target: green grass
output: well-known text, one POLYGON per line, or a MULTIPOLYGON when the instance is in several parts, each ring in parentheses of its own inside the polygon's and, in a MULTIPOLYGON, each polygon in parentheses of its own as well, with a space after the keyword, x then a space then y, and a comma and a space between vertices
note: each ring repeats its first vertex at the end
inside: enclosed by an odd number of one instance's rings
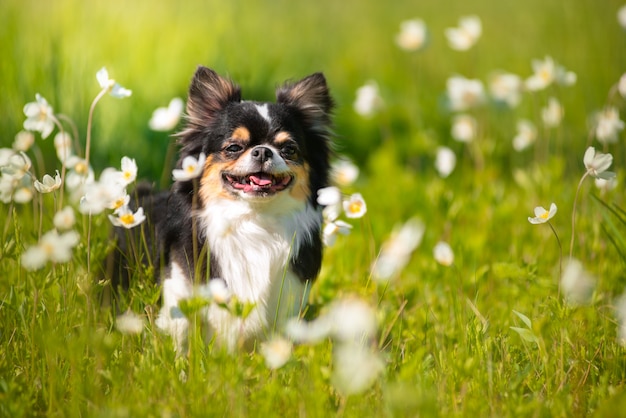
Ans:
MULTIPOLYGON (((245 98, 271 100, 277 84, 323 70, 338 104, 335 117, 339 153, 350 156, 361 167, 361 178, 345 192, 361 192, 368 204, 367 217, 353 222, 354 231, 326 250, 322 272, 311 293, 312 312, 323 311, 333 301, 355 293, 375 307, 379 324, 378 344, 385 362, 384 373, 363 393, 345 396, 333 385, 333 341, 295 347, 292 359, 279 370, 268 370, 259 351, 229 355, 194 336, 189 357, 176 359, 170 340, 155 329, 159 292, 144 270, 138 272, 124 304, 147 320, 141 335, 123 335, 114 328, 115 313, 99 304, 103 286, 96 269, 110 248, 107 216, 79 217, 76 229, 82 235, 71 262, 32 272, 21 267, 21 254, 39 238, 39 209, 33 205, 1 204, 0 281, 0 416, 530 416, 626 416, 626 349, 618 343, 614 301, 626 289, 625 228, 614 211, 626 207, 624 190, 625 134, 606 150, 613 154, 620 185, 602 196, 589 179, 583 183, 577 206, 575 256, 598 281, 590 304, 568 307, 559 291, 559 246, 549 226, 527 223, 535 206, 557 203, 559 210, 552 223, 568 255, 574 194, 584 170, 581 157, 589 144, 588 123, 591 114, 606 105, 609 90, 626 70, 626 32, 617 25, 616 14, 622 2, 610 0, 495 2, 488 0, 437 2, 288 2, 150 2, 6 1, 0 4, 0 77, 2 81, 0 146, 9 148, 24 119, 22 108, 40 92, 57 111, 74 119, 84 147, 89 106, 99 89, 94 74, 102 66, 134 95, 121 101, 106 96, 95 110, 92 162, 97 173, 126 155, 137 160, 140 178, 159 179, 171 169, 164 163, 169 137, 146 126, 153 110, 176 96, 184 97, 196 64, 207 65, 241 83, 245 98), (485 163, 478 168, 471 148, 450 138, 450 114, 443 105, 446 79, 455 73, 484 80, 498 68, 526 77, 531 74, 530 60, 548 55, 579 76, 575 86, 529 95, 513 111, 487 105, 475 113, 483 129, 476 143, 485 163), (425 237, 407 267, 387 286, 370 281, 370 265, 394 226, 414 216, 426 222, 425 237), (557 96, 566 110, 562 126, 555 130, 543 130, 532 149, 517 154, 510 145, 518 118, 528 118, 540 126, 539 113, 549 96, 557 96), (483 36, 469 52, 451 51, 442 32, 468 13, 482 18, 483 36), (420 16, 430 28, 429 48, 414 55, 397 49, 393 41, 402 20, 420 16), (356 89, 372 78, 379 84, 386 107, 373 119, 363 119, 351 109, 356 89), (433 168, 435 149, 442 144, 455 150, 459 163, 450 177, 441 180, 433 168), (436 264, 431 250, 440 239, 449 242, 456 254, 453 267, 436 264), (531 319, 530 329, 515 311, 531 319)), ((37 138, 32 167, 38 178, 59 168, 50 139, 37 138)), ((42 230, 51 230, 55 199, 46 194, 42 230)), ((611 99, 625 117, 626 100, 611 99)))

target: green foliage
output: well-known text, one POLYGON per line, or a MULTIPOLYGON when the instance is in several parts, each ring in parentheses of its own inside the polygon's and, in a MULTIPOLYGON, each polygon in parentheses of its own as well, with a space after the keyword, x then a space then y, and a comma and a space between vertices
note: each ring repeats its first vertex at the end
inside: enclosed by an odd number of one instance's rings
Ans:
MULTIPOLYGON (((276 370, 267 369, 259 346, 249 352, 229 354, 203 339, 200 323, 193 322, 189 356, 176 357, 171 340, 155 329, 160 287, 151 281, 152 270, 137 268, 117 311, 106 306, 108 283, 100 268, 112 247, 107 216, 79 217, 76 228, 81 238, 70 261, 31 271, 23 267, 21 255, 49 229, 58 203, 49 194, 31 204, 0 203, 0 416, 499 416, 609 416, 622 413, 626 404, 626 351, 616 337, 615 302, 626 286, 625 259, 624 130, 608 149, 615 157, 612 169, 618 173, 618 187, 590 200, 591 178, 583 182, 577 206, 575 255, 598 280, 591 302, 581 306, 566 306, 559 282, 560 251, 552 231, 525 221, 535 206, 556 202, 560 211, 550 223, 565 243, 570 239, 572 206, 578 182, 583 174, 582 153, 593 141, 588 120, 609 102, 625 113, 624 98, 606 95, 626 69, 626 34, 616 21, 619 0, 542 1, 360 2, 352 1, 274 2, 215 1, 109 2, 10 0, 0 3, 1 147, 10 147, 25 118, 21 109, 40 92, 58 112, 73 117, 84 148, 89 106, 99 89, 94 74, 103 66, 134 95, 127 100, 102 99, 94 115, 92 162, 96 172, 118 164, 124 154, 137 160, 140 177, 156 182, 171 177, 167 134, 150 132, 147 123, 153 110, 176 96, 185 97, 190 77, 198 63, 209 66, 241 83, 245 99, 271 100, 277 83, 324 70, 338 105, 335 114, 338 152, 352 158, 361 167, 361 177, 346 191, 362 193, 369 208, 366 217, 353 223, 353 233, 326 250, 323 269, 312 290, 306 318, 314 318, 339 296, 357 295, 375 306, 380 329, 376 343, 385 358, 385 372, 365 392, 345 397, 333 384, 334 342, 295 346, 290 362, 276 370), (490 104, 472 112, 483 129, 475 144, 461 144, 450 137, 451 114, 444 105, 445 81, 455 73, 485 81, 498 68, 526 77, 531 74, 530 60, 549 55, 579 76, 576 85, 526 95, 516 110, 490 104), (423 241, 404 270, 388 284, 372 279, 370 267, 394 227, 415 215, 427 224, 423 241), (483 22, 483 35, 470 52, 451 51, 442 33, 466 14, 477 14, 483 22), (428 48, 413 54, 399 49, 393 42, 402 20, 421 17, 431 31, 428 48), (372 118, 361 118, 352 108, 356 89, 374 79, 385 104, 372 118), (520 118, 531 119, 540 129, 536 145, 518 153, 510 145, 520 118), (449 146, 457 155, 457 168, 444 180, 432 168, 437 146, 449 146), (541 128, 541 109, 551 95, 557 97, 566 111, 559 128, 541 128), (146 323, 139 334, 123 334, 116 329, 116 316, 129 309, 146 323), (433 260, 432 248, 443 239, 455 250, 455 264, 446 268, 433 260)), ((33 170, 38 178, 59 168, 52 139, 36 139, 33 170)), ((192 319, 207 301, 193 298, 182 306, 192 319)), ((235 300, 229 308, 244 318, 253 307, 235 300)))

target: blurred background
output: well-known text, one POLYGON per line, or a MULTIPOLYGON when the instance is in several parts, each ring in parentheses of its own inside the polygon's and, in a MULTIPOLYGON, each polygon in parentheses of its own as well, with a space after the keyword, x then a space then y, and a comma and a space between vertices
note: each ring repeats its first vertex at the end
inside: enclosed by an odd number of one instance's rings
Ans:
MULTIPOLYGON (((111 77, 134 92, 130 99, 104 98, 96 109, 93 134, 93 164, 96 172, 109 165, 117 166, 123 154, 137 159, 140 178, 160 178, 169 135, 148 129, 148 121, 155 107, 164 106, 175 96, 184 98, 190 78, 198 64, 206 65, 240 83, 245 99, 273 100, 275 87, 288 79, 297 79, 316 71, 324 71, 337 102, 336 123, 338 150, 354 159, 364 171, 383 143, 393 148, 397 160, 417 173, 432 169, 431 159, 438 144, 459 147, 450 137, 450 115, 443 103, 447 79, 456 74, 484 80, 497 69, 528 77, 532 74, 531 60, 551 55, 558 63, 577 74, 577 85, 558 94, 566 113, 560 149, 572 150, 571 161, 578 161, 587 143, 588 116, 603 106, 610 88, 626 69, 626 34, 616 20, 622 0, 516 0, 345 1, 326 0, 304 1, 273 0, 269 1, 160 1, 4 0, 0 5, 0 111, 4 120, 0 127, 1 146, 9 146, 24 122, 23 106, 40 92, 56 111, 74 118, 84 145, 89 105, 99 90, 94 74, 105 65, 111 77), (472 14, 481 18, 483 31, 479 42, 468 52, 453 51, 448 45, 443 31, 457 24, 459 17, 472 14), (425 48, 414 53, 400 49, 395 42, 402 21, 420 17, 428 27, 429 41, 425 48), (377 114, 367 119, 353 111, 356 90, 370 80, 376 81, 385 107, 377 114)), ((510 163, 516 118, 536 116, 539 106, 527 97, 514 113, 502 111, 491 116, 492 157, 506 166, 510 163)), ((51 137, 40 145, 55 165, 51 137)))

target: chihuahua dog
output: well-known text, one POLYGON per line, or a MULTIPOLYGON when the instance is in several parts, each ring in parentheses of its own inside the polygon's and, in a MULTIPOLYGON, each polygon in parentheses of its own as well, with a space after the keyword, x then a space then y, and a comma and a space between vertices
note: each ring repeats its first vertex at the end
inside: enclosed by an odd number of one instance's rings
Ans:
MULTIPOLYGON (((162 287, 162 307, 156 322, 158 327, 172 336, 178 351, 185 351, 189 322, 178 305, 181 300, 192 297, 200 286, 207 286, 211 280, 222 280, 228 292, 240 302, 254 307, 244 318, 215 303, 202 308, 201 315, 211 337, 229 350, 250 346, 277 330, 290 318, 299 315, 306 305, 311 285, 319 273, 322 260, 321 210, 316 201, 318 189, 328 186, 331 146, 331 111, 333 104, 324 75, 317 73, 296 82, 288 82, 277 89, 275 103, 242 100, 240 87, 210 69, 200 66, 190 84, 186 112, 186 126, 177 136, 180 146, 179 168, 186 157, 206 157, 198 177, 175 181, 170 191, 157 193, 140 191, 140 204, 144 207, 150 232, 147 241, 154 255, 152 262, 162 287)), ((128 265, 117 270, 128 279, 128 265)))

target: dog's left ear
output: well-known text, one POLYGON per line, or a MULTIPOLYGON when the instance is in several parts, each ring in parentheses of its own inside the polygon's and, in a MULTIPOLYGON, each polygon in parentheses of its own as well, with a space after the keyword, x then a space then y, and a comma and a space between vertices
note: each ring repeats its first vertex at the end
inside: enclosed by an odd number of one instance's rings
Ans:
POLYGON ((333 107, 333 102, 329 92, 325 77, 322 73, 315 73, 295 83, 287 83, 281 87, 276 92, 277 102, 292 106, 298 109, 305 118, 305 120, 313 126, 328 126, 330 123, 330 113, 333 107))

